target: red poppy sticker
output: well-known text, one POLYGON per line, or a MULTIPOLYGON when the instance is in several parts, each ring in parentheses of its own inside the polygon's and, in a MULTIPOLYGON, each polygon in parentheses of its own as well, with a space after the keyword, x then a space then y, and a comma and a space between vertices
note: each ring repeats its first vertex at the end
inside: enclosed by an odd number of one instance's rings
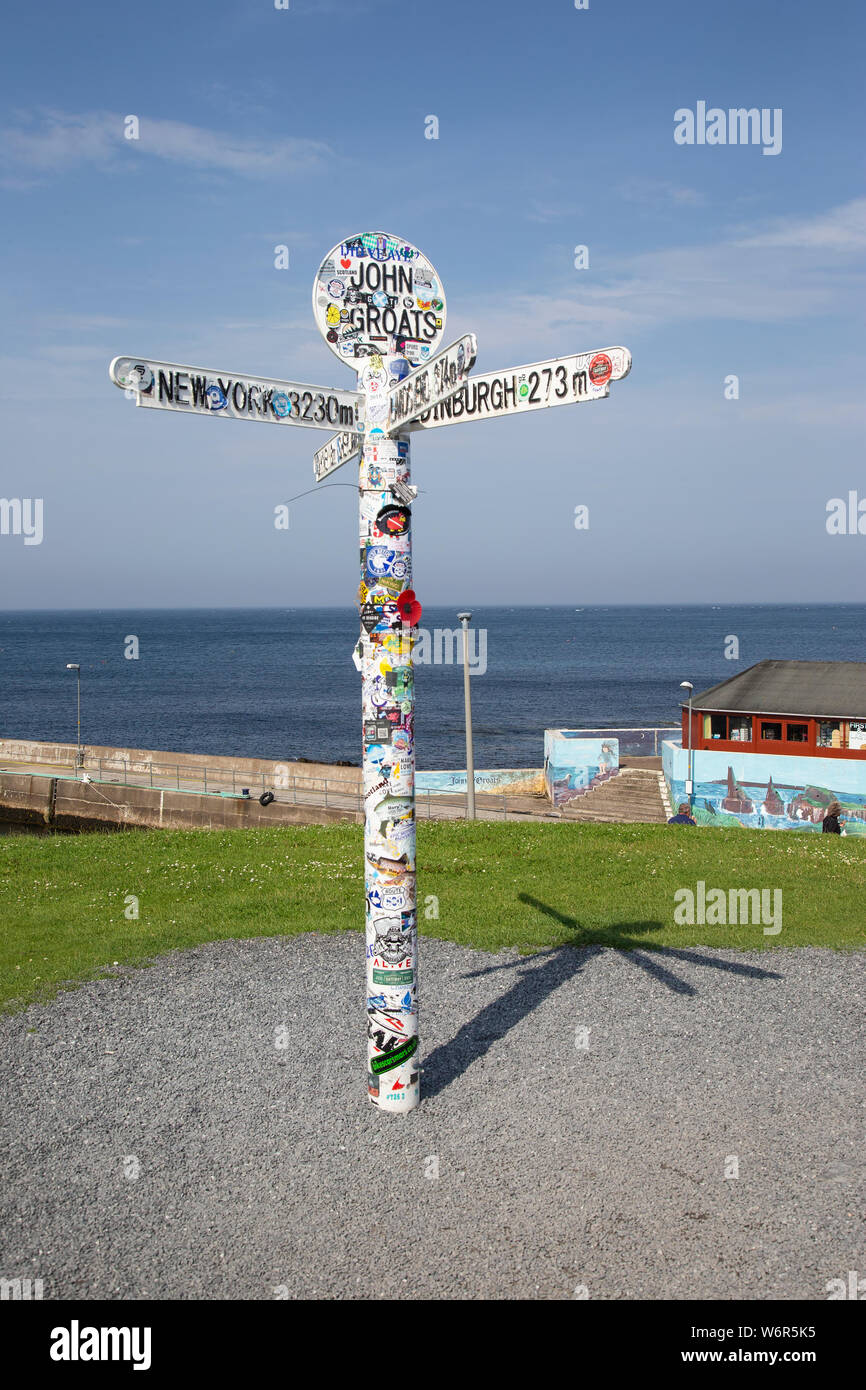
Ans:
POLYGON ((398 597, 396 601, 397 607, 403 622, 413 626, 419 623, 422 613, 422 605, 417 601, 413 589, 405 589, 398 597))
POLYGON ((595 385, 603 385, 609 380, 612 374, 612 361, 606 353, 599 353, 591 360, 588 370, 589 379, 595 385))

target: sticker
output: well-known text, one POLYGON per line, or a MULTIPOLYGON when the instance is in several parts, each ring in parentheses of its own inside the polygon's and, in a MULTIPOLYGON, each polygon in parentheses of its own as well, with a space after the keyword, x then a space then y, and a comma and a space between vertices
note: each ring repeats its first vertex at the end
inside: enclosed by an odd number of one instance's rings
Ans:
POLYGON ((153 372, 147 364, 134 362, 126 359, 118 363, 115 373, 115 380, 121 387, 143 392, 148 392, 153 385, 154 379, 153 372))
POLYGON ((368 1075, 368 1095, 373 1098, 378 1098, 380 1093, 380 1085, 378 1076, 371 1071, 368 1075))
POLYGON ((419 1043, 418 1036, 407 1039, 400 1047, 388 1053, 371 1058, 369 1063, 371 1072, 378 1076, 401 1065, 410 1060, 417 1050, 419 1043))
POLYGON ((411 990, 401 994, 398 990, 397 997, 387 995, 383 992, 373 995, 368 995, 367 1002, 368 1014, 377 1013, 391 1014, 400 1013, 411 1014, 417 1012, 415 1001, 411 990))
POLYGON ((398 969, 390 970, 373 967, 372 972, 373 983, 385 986, 391 985, 414 984, 414 969, 398 969))
POLYGON ((411 862, 407 854, 403 853, 398 857, 393 857, 375 852, 367 852, 366 857, 368 862, 375 869, 384 874, 392 876, 401 876, 411 871, 411 862))
POLYGON ((398 886, 390 886, 373 884, 367 894, 371 907, 391 913, 407 910, 414 910, 414 905, 411 901, 414 897, 414 890, 408 887, 398 886))
POLYGON ((610 379, 613 369, 610 357, 604 353, 599 353, 589 362, 588 373, 590 382, 596 386, 603 385, 610 379))
POLYGON ((399 1041, 407 1036, 407 1023, 391 1010, 386 1012, 375 1008, 368 1009, 368 1036, 374 1037, 379 1033, 389 1033, 399 1041))
POLYGON ((291 403, 288 396, 284 393, 278 391, 273 394, 271 404, 275 415, 282 418, 288 416, 291 411, 291 403))
POLYGON ((374 954, 383 961, 397 966, 411 958, 415 917, 414 911, 406 911, 399 915, 382 917, 370 920, 374 935, 373 944, 374 954))
MULTIPOLYGON (((401 827, 410 824, 414 819, 414 808, 412 798, 388 795, 373 805, 372 818, 379 823, 379 834, 383 837, 389 837, 401 827)), ((383 787, 378 787, 365 795, 373 795, 374 791, 381 791, 383 787)), ((389 790, 386 782, 384 789, 389 790)))
POLYGON ((329 281, 327 287, 327 291, 331 298, 336 299, 343 298, 346 290, 345 281, 336 278, 329 281))
POLYGON ((380 622, 382 617, 381 606, 371 602, 364 602, 361 607, 360 619, 363 627, 368 634, 372 633, 380 622))
POLYGON ((386 506, 380 510, 375 519, 376 526, 381 535, 392 536, 402 536, 409 531, 411 523, 411 512, 409 508, 397 506, 386 506))
POLYGON ((393 550, 381 545, 375 545, 367 548, 366 559, 366 572, 373 577, 381 577, 391 573, 393 563, 397 558, 397 553, 393 550))
POLYGON ((341 320, 341 310, 335 305, 329 305, 326 311, 326 323, 331 326, 339 324, 341 320))
POLYGON ((385 744, 391 745, 393 735, 396 731, 387 719, 363 721, 363 740, 369 756, 372 749, 385 744))

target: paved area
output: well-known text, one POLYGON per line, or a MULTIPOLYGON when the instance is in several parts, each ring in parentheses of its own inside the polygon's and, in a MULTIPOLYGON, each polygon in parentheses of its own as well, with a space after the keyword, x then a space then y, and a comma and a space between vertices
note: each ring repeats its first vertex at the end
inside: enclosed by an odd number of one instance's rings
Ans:
POLYGON ((866 1269, 863 1044, 864 957, 812 949, 741 953, 702 949, 622 952, 599 948, 491 956, 424 937, 421 952, 423 1104, 409 1116, 382 1116, 365 1100, 362 937, 348 934, 208 944, 67 992, 50 1004, 0 1019, 0 1098, 3 1188, 1 1276, 43 1278, 46 1298, 395 1298, 827 1299, 827 1281, 866 1269))

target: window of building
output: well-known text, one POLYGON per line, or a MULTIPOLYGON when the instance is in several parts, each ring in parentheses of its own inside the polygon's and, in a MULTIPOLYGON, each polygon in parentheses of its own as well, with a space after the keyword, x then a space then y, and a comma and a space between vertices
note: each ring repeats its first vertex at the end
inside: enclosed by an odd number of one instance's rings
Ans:
POLYGON ((841 721, 821 721, 818 726, 818 734, 817 743, 819 747, 830 748, 838 748, 842 746, 841 721))
POLYGON ((786 741, 791 742, 804 743, 808 742, 808 724, 802 723, 786 723, 786 741))
POLYGON ((729 740, 734 741, 751 742, 752 738, 752 719, 748 716, 731 716, 729 723, 729 740))
POLYGON ((710 727, 709 736, 713 739, 727 739, 727 727, 728 721, 726 715, 714 714, 710 716, 710 727))
POLYGON ((866 721, 851 721, 849 724, 849 734, 848 745, 850 749, 859 750, 866 749, 866 721))
POLYGON ((762 741, 781 741, 782 737, 782 726, 781 722, 770 722, 762 721, 761 726, 761 737, 762 741))

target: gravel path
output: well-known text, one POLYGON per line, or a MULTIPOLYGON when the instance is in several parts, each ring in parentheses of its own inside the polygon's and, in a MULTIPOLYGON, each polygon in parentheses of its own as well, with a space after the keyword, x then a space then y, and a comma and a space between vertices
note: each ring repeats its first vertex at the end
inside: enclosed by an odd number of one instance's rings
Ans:
POLYGON ((748 954, 697 949, 655 952, 565 948, 522 959, 512 952, 494 956, 426 938, 421 939, 423 1105, 409 1116, 382 1116, 365 1099, 362 935, 346 934, 212 944, 162 957, 149 970, 123 971, 0 1021, 3 1204, 0 1276, 44 1278, 46 1298, 459 1298, 826 1299, 826 1282, 866 1268, 862 1202, 866 1171, 863 1137, 863 956, 808 949, 748 954))

